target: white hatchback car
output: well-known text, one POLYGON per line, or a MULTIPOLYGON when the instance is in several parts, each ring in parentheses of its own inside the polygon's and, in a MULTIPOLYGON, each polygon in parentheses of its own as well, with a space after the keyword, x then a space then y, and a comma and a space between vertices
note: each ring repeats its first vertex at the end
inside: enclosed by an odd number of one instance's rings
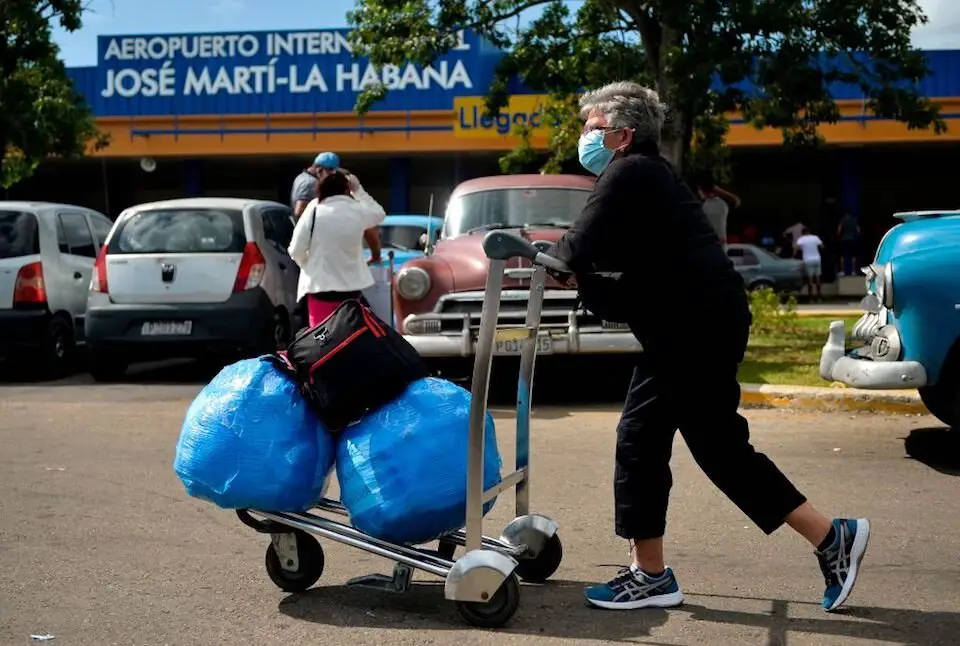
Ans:
POLYGON ((131 363, 163 358, 250 355, 271 352, 286 344, 295 328, 296 292, 299 270, 286 251, 295 228, 291 208, 277 202, 235 198, 187 198, 138 205, 125 210, 117 220, 94 266, 87 305, 86 331, 90 372, 96 380, 119 379, 131 363))
POLYGON ((84 319, 88 287, 96 255, 112 226, 112 222, 103 214, 80 206, 39 202, 9 202, 0 202, 0 358, 23 356, 24 360, 8 362, 15 369, 38 369, 42 376, 50 378, 62 376, 69 370, 76 345, 83 343, 84 319))

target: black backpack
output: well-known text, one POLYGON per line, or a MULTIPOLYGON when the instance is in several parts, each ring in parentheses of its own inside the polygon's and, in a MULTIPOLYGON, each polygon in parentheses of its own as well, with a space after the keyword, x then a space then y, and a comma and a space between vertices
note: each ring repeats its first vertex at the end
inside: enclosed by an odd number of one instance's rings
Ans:
POLYGON ((376 409, 400 395, 410 383, 429 376, 427 367, 417 351, 396 331, 377 317, 360 299, 347 299, 321 324, 300 332, 286 350, 277 355, 287 370, 295 378, 311 407, 328 430, 335 432, 358 420, 369 410, 376 409))

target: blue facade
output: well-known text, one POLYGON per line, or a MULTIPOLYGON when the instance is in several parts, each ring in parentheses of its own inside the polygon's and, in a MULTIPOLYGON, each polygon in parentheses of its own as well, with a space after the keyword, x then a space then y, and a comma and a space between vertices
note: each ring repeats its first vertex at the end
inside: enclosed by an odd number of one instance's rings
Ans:
POLYGON ((277 114, 283 113, 304 114, 352 111, 360 90, 373 79, 381 79, 392 91, 373 108, 379 111, 414 111, 450 109, 456 96, 483 96, 488 89, 500 56, 499 50, 471 32, 464 32, 459 46, 426 68, 411 64, 384 68, 378 75, 365 58, 352 56, 347 38, 348 30, 338 30, 130 36, 100 36, 98 66, 70 69, 71 76, 97 116, 277 114))
MULTIPOLYGON (((69 69, 75 84, 98 116, 286 114, 316 114, 351 111, 363 85, 378 77, 392 89, 384 100, 373 106, 376 111, 450 110, 456 97, 485 95, 501 55, 499 50, 470 31, 464 33, 459 47, 443 56, 427 69, 412 64, 385 68, 378 75, 365 58, 351 55, 346 29, 267 32, 102 36, 98 39, 98 66, 69 69)), ((960 51, 932 51, 927 53, 933 73, 920 83, 921 92, 930 97, 960 96, 960 51)), ((860 99, 863 95, 856 86, 838 85, 831 89, 837 99, 860 99)), ((516 94, 533 93, 517 81, 511 89, 516 94)))
MULTIPOLYGON (((925 52, 930 72, 917 86, 923 96, 934 98, 955 97, 960 96, 960 50, 933 50, 925 52)), ((837 100, 860 100, 865 97, 858 85, 836 83, 829 86, 830 94, 837 100)), ((837 69, 843 71, 852 71, 853 67, 848 63, 829 60, 825 55, 821 64, 824 70, 837 69)), ((747 81, 739 84, 739 88, 750 94, 755 86, 747 81)), ((857 56, 859 63, 869 67, 870 62, 861 56, 857 56)), ((717 90, 724 86, 718 79, 714 85, 717 90)))

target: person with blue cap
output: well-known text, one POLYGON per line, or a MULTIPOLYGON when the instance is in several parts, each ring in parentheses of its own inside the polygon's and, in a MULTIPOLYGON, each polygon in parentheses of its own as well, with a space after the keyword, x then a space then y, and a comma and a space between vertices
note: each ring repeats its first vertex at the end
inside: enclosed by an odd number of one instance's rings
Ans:
POLYGON ((302 171, 294 180, 291 192, 291 205, 294 210, 294 218, 299 218, 309 202, 316 197, 317 183, 327 175, 340 168, 340 160, 337 154, 330 152, 322 152, 315 157, 313 164, 302 171))

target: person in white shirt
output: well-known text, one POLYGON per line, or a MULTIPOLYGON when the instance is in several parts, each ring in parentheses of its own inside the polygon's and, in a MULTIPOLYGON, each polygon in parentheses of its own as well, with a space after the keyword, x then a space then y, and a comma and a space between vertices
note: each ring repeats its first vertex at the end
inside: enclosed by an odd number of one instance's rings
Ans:
POLYGON ((353 298, 362 299, 361 291, 373 286, 374 279, 363 253, 362 242, 367 231, 378 227, 386 215, 383 207, 366 192, 355 177, 338 170, 325 176, 318 184, 318 197, 310 202, 297 222, 288 251, 291 257, 300 268, 297 299, 306 297, 309 323, 310 328, 322 322, 345 300, 353 298))
POLYGON ((794 244, 795 248, 802 257, 804 265, 808 288, 811 300, 813 300, 813 288, 816 286, 817 300, 822 300, 821 278, 822 270, 822 262, 821 251, 823 247, 823 242, 817 235, 811 234, 808 228, 802 227, 800 233, 794 244))
POLYGON ((710 173, 704 173, 698 182, 698 190, 702 205, 703 212, 719 237, 722 244, 727 245, 727 221, 731 205, 735 208, 740 208, 741 200, 738 196, 715 185, 710 173))

